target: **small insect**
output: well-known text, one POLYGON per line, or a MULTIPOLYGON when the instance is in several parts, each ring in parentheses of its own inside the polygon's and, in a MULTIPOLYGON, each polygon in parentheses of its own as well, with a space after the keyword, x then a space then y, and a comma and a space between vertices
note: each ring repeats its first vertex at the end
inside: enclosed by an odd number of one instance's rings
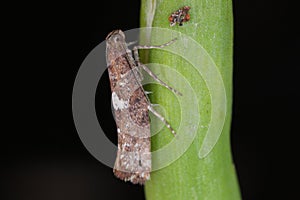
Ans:
POLYGON ((185 6, 176 11, 171 14, 168 19, 170 23, 170 26, 174 26, 177 22, 179 25, 180 26, 182 26, 184 22, 186 22, 190 20, 190 15, 188 13, 191 8, 189 6, 185 6))
POLYGON ((117 155, 113 171, 115 176, 125 181, 130 181, 135 184, 143 184, 150 179, 151 163, 151 148, 150 137, 151 139, 150 127, 149 110, 165 124, 175 136, 175 132, 168 121, 155 110, 149 100, 142 86, 141 82, 143 78, 140 69, 144 70, 155 80, 168 89, 181 96, 181 93, 169 86, 158 78, 147 66, 142 64, 139 60, 138 49, 147 49, 162 48, 171 44, 176 40, 172 40, 165 44, 157 46, 135 46, 132 50, 128 49, 128 45, 125 40, 125 34, 120 30, 115 30, 108 34, 106 38, 106 57, 112 94, 112 104, 116 122, 118 135, 118 148, 117 155))

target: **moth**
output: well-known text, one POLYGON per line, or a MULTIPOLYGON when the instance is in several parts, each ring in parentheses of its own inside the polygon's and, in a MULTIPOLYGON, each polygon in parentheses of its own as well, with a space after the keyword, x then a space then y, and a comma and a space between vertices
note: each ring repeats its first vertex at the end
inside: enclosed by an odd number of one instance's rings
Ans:
POLYGON ((173 26, 178 23, 180 25, 178 26, 182 26, 184 22, 186 22, 190 20, 190 16, 189 13, 188 13, 191 8, 189 6, 185 6, 181 8, 171 14, 168 19, 170 23, 170 26, 173 26))
POLYGON ((145 65, 140 62, 138 52, 139 49, 147 49, 162 48, 173 43, 175 39, 165 44, 157 46, 135 46, 131 51, 126 43, 124 33, 120 30, 113 30, 106 38, 106 58, 112 95, 112 105, 118 132, 118 149, 113 171, 116 177, 125 181, 130 181, 135 184, 143 184, 150 179, 151 165, 151 140, 149 110, 165 124, 175 136, 175 132, 167 120, 154 109, 149 100, 147 95, 144 90, 141 83, 143 79, 141 72, 142 69, 149 74, 156 81, 176 94, 181 95, 181 93, 169 86, 161 80, 145 65))

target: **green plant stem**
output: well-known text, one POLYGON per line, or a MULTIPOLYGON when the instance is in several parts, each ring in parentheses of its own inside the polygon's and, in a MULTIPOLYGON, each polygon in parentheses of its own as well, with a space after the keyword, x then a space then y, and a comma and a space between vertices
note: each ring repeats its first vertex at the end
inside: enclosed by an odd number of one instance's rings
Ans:
MULTIPOLYGON (((207 52, 217 67, 222 77, 225 86, 227 101, 227 109, 225 122, 222 133, 218 141, 210 153, 206 157, 199 159, 198 154, 199 150, 205 136, 199 127, 195 140, 185 153, 178 159, 167 167, 151 173, 151 180, 146 183, 145 190, 147 200, 172 199, 196 199, 219 200, 236 200, 241 199, 237 180, 234 165, 232 161, 230 145, 230 133, 232 94, 232 56, 233 34, 232 4, 231 0, 189 0, 185 1, 173 0, 142 0, 141 9, 141 27, 158 27, 167 28, 181 32, 191 37, 200 44, 207 52), (169 27, 168 17, 172 12, 185 5, 191 6, 190 14, 192 18, 182 26, 169 27)), ((199 103, 201 123, 209 123, 211 112, 210 113, 211 103, 210 96, 205 81, 200 75, 191 71, 189 64, 181 58, 174 58, 174 55, 160 50, 151 50, 146 60, 153 63, 159 63, 171 66, 187 79, 201 99, 199 103)), ((167 112, 167 117, 176 128, 180 120, 180 114, 178 114, 177 103, 171 100, 170 92, 162 87, 150 86, 154 93, 150 98, 154 103, 158 103, 164 106, 167 112)), ((170 137, 165 135, 171 134, 166 129, 152 138, 152 150, 158 149, 170 141, 170 137)), ((145 61, 145 56, 141 59, 145 61)), ((178 90, 184 89, 179 87, 178 90)))

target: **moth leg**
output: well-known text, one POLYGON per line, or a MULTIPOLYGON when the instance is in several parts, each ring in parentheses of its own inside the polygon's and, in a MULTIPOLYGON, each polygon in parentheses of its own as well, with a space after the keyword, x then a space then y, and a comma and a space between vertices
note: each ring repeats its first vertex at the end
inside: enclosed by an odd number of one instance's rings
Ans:
POLYGON ((127 47, 128 47, 137 43, 139 41, 133 41, 126 43, 127 47))
POLYGON ((138 49, 160 49, 170 45, 176 41, 178 39, 176 38, 175 38, 170 41, 164 44, 158 45, 138 45, 133 48, 134 53, 136 53, 138 49))
POLYGON ((181 93, 170 86, 168 85, 157 77, 148 67, 140 62, 139 59, 138 49, 147 49, 162 48, 170 45, 176 41, 178 39, 176 38, 166 43, 161 45, 147 46, 136 46, 133 48, 133 52, 134 58, 138 67, 140 67, 148 73, 152 78, 165 87, 171 91, 181 96, 183 95, 181 93))
POLYGON ((175 131, 171 126, 169 122, 159 113, 150 105, 148 105, 148 110, 151 112, 162 121, 171 132, 174 136, 176 136, 176 132, 175 131))
POLYGON ((152 78, 165 87, 171 91, 181 96, 183 95, 180 92, 168 85, 157 77, 146 65, 139 63, 138 66, 142 67, 152 78))
POLYGON ((132 68, 132 72, 136 79, 140 82, 144 79, 143 75, 141 71, 140 67, 137 66, 137 67, 132 68))
POLYGON ((144 91, 144 93, 148 95, 148 94, 152 94, 154 92, 150 91, 144 91))
POLYGON ((176 38, 175 38, 170 41, 164 44, 160 45, 149 45, 151 46, 144 45, 140 45, 134 46, 133 51, 132 49, 133 53, 134 58, 138 65, 140 65, 141 64, 139 60, 139 55, 138 50, 141 49, 160 49, 170 45, 176 41, 178 39, 176 38))

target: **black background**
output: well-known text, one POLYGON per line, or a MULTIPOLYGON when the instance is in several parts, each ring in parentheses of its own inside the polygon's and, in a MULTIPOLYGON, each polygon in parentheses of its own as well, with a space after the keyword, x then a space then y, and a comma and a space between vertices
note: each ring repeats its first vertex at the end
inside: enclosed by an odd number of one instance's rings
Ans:
MULTIPOLYGON (((111 169, 103 165, 90 155, 81 142, 74 127, 71 104, 72 89, 76 74, 81 63, 91 50, 104 40, 108 32, 115 29, 128 30, 139 26, 139 14, 140 2, 136 1, 112 1, 99 4, 79 3, 66 5, 58 4, 16 4, 6 17, 8 27, 2 30, 7 35, 2 38, 8 43, 4 60, 9 62, 2 68, 9 68, 10 72, 2 74, 5 88, 3 109, 10 110, 3 114, 5 118, 1 141, 1 174, 0 182, 3 188, 0 199, 87 199, 144 199, 143 187, 124 183, 114 178, 111 169)), ((297 126, 298 118, 299 89, 297 85, 299 77, 299 34, 296 7, 287 1, 234 1, 235 30, 234 53, 234 104, 232 130, 232 149, 242 193, 243 199, 259 199, 292 198, 297 191, 293 181, 296 175, 295 163, 299 158, 295 155, 298 146, 295 138, 299 133, 297 126)), ((109 91, 107 87, 107 97, 109 102, 109 91)), ((113 126, 108 128, 114 133, 113 126)), ((115 141, 114 136, 109 136, 115 141)), ((108 114, 107 119, 112 118, 108 114)))

